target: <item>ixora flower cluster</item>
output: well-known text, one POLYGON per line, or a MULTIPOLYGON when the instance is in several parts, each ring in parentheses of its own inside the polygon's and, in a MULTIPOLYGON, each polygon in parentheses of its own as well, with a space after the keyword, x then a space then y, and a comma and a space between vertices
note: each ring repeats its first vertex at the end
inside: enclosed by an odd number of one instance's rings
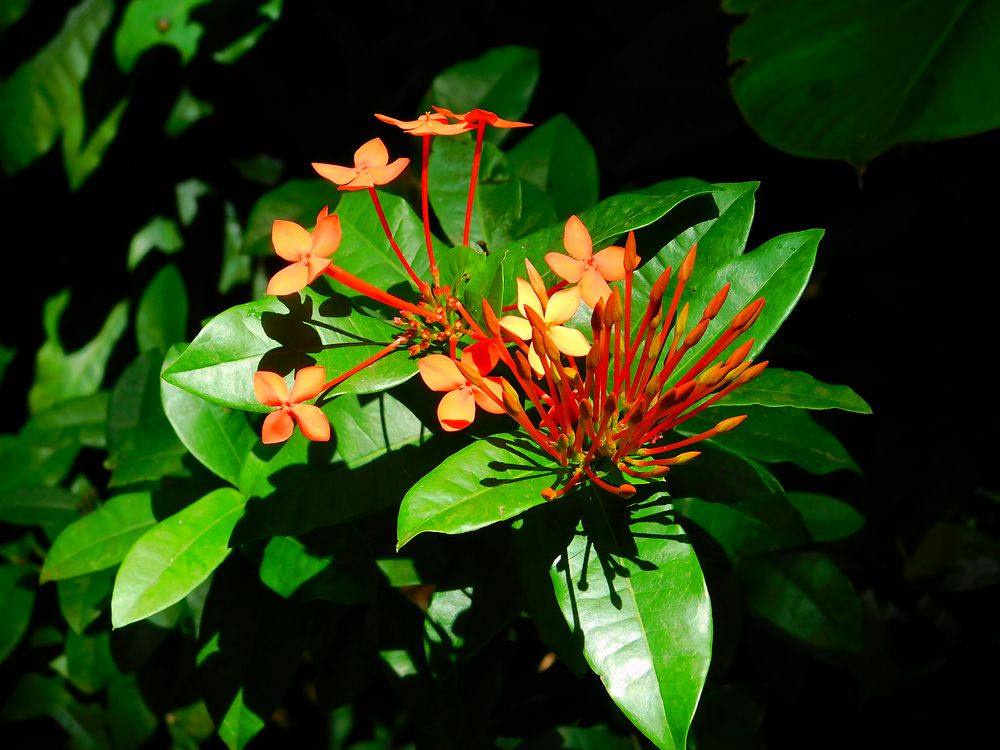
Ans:
POLYGON ((309 366, 298 370, 291 391, 278 373, 258 370, 253 379, 257 400, 274 409, 263 421, 263 442, 276 443, 289 439, 296 423, 309 440, 329 441, 331 428, 320 408, 307 403, 400 347, 407 346, 428 389, 443 393, 436 413, 444 431, 459 431, 473 423, 477 407, 493 414, 508 414, 532 440, 567 471, 559 486, 542 491, 550 500, 589 480, 605 490, 627 498, 635 493, 634 481, 650 482, 700 454, 688 447, 738 426, 745 416, 732 417, 699 434, 673 441, 670 431, 760 374, 768 363, 751 363, 752 338, 744 341, 718 361, 758 319, 765 301, 761 297, 739 311, 693 363, 684 357, 698 347, 728 297, 729 284, 718 291, 696 321, 682 297, 695 265, 697 246, 692 247, 675 276, 669 266, 652 285, 640 314, 633 315, 633 281, 640 262, 633 232, 623 246, 609 246, 595 253, 589 232, 579 217, 571 216, 565 224, 562 252, 548 252, 544 261, 562 281, 548 289, 536 268, 525 258, 526 278, 517 278, 517 304, 496 312, 484 298, 481 326, 441 280, 430 229, 428 177, 431 138, 476 132, 463 236, 467 246, 486 126, 509 128, 530 126, 478 109, 461 114, 437 107, 411 122, 376 114, 377 118, 423 139, 421 185, 424 236, 431 280, 420 279, 395 241, 375 189, 397 178, 410 163, 405 157, 391 161, 383 141, 375 137, 355 151, 353 167, 315 163, 314 170, 343 190, 368 190, 390 247, 421 294, 413 303, 373 286, 336 265, 331 259, 342 240, 340 220, 323 207, 312 232, 293 222, 278 219, 273 222, 272 239, 276 254, 290 263, 269 281, 268 294, 295 294, 324 273, 352 290, 400 311, 393 321, 401 332, 375 355, 328 381, 323 367, 309 366), (590 336, 569 325, 583 303, 590 307, 590 336), (489 374, 502 362, 510 376, 489 374), (673 275, 675 283, 668 299, 667 291, 673 275))

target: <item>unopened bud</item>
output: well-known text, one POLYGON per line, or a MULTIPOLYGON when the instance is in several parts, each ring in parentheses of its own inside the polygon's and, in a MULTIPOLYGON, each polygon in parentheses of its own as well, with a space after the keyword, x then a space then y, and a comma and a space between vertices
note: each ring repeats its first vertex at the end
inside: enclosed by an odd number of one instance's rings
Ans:
POLYGON ((754 343, 754 339, 748 339, 729 355, 725 361, 725 367, 732 367, 741 362, 746 358, 752 348, 754 343))
POLYGON ((610 327, 620 321, 622 316, 622 305, 619 290, 616 288, 605 304, 603 315, 603 322, 605 327, 610 327))
POLYGON ((735 316, 731 324, 731 328, 745 330, 753 324, 761 314, 765 302, 764 298, 759 298, 735 316))
POLYGON ((667 459, 668 465, 674 466, 686 464, 701 455, 701 451, 689 451, 677 455, 667 459))
POLYGON ((482 303, 482 307, 484 322, 486 328, 490 335, 497 339, 501 338, 499 321, 494 312, 491 306, 487 300, 483 298, 482 303))
POLYGON ((706 307, 702 317, 706 319, 711 319, 715 317, 721 309, 725 302, 731 287, 731 283, 728 283, 716 293, 706 307))
POLYGON ((593 403, 588 397, 580 402, 579 407, 581 419, 585 421, 592 421, 593 417, 593 403))
POLYGON ((711 321, 707 319, 703 319, 698 324, 686 337, 684 341, 684 348, 690 348, 696 345, 704 335, 711 321))
POLYGON ((604 330, 604 312, 605 304, 603 299, 599 299, 594 308, 591 319, 591 323, 594 340, 597 341, 598 335, 604 330))
POLYGON ((743 372, 739 378, 740 383, 744 384, 752 380, 765 370, 769 361, 765 361, 749 367, 743 372))
POLYGON ((636 493, 636 489, 633 485, 629 484, 623 484, 616 489, 616 493, 621 497, 625 499, 633 497, 636 493))
POLYGON ((623 262, 625 270, 628 274, 634 272, 638 265, 641 259, 636 253, 636 244, 634 231, 630 231, 627 237, 625 245, 625 250, 623 262))
POLYGON ((460 360, 453 360, 464 378, 465 377, 467 381, 478 387, 483 388, 485 387, 483 376, 481 374, 476 368, 460 360))
POLYGON ((550 488, 545 488, 540 492, 543 499, 547 501, 552 501, 557 497, 557 493, 554 489, 550 488))
POLYGON ((518 415, 523 415, 524 411, 516 391, 506 380, 501 381, 502 395, 504 406, 508 414, 512 416, 518 415))
POLYGON ((520 351, 515 351, 514 357, 517 373, 522 380, 529 381, 533 378, 533 371, 527 359, 520 351))
POLYGON ((540 275, 531 262, 525 257, 525 265, 527 270, 528 280, 531 287, 539 299, 543 309, 548 305, 548 296, 547 291, 540 275))
POLYGON ((723 433, 728 432, 734 429, 742 423, 746 419, 748 415, 741 415, 733 417, 721 421, 716 425, 715 430, 718 433, 723 433))
POLYGON ((689 280, 694 268, 697 251, 697 242, 691 248, 682 265, 679 272, 679 279, 681 283, 685 283, 689 280))
POLYGON ((671 268, 667 267, 660 275, 654 283, 650 293, 650 307, 660 304, 664 295, 671 276, 671 268))

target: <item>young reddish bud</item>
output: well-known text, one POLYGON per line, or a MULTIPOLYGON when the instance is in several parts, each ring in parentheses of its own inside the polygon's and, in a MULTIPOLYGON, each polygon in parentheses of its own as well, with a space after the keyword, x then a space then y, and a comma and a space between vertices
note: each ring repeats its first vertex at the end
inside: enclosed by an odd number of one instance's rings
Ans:
POLYGON ((742 423, 746 419, 748 415, 741 415, 733 417, 720 421, 714 428, 716 432, 720 434, 728 432, 734 429, 742 423))
POLYGON ((697 242, 691 248, 682 265, 679 272, 679 279, 681 283, 685 283, 689 280, 694 268, 697 251, 697 242))
POLYGON ((627 273, 631 273, 635 271, 641 259, 636 255, 636 244, 634 231, 630 231, 627 237, 625 245, 624 262, 624 267, 627 273))
POLYGON ((716 293, 706 307, 702 317, 705 319, 711 319, 715 317, 721 309, 725 302, 731 287, 731 283, 728 283, 716 293))

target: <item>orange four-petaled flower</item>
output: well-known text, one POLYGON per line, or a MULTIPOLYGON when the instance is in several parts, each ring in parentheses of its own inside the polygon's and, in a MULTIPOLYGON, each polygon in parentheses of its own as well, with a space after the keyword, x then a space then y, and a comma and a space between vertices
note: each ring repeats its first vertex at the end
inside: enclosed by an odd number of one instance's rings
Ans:
POLYGON ((578 284, 585 302, 593 308, 600 299, 607 301, 611 294, 611 289, 607 282, 625 279, 624 256, 625 248, 614 246, 607 247, 595 254, 590 234, 580 219, 574 215, 569 218, 565 226, 563 242, 568 255, 552 252, 546 254, 545 259, 550 268, 559 276, 568 282, 578 284))
MULTIPOLYGON (((564 354, 575 357, 587 355, 591 348, 591 344, 581 331, 561 325, 573 317, 579 308, 581 297, 580 288, 574 287, 556 292, 550 296, 545 306, 529 282, 519 277, 516 281, 518 289, 518 308, 524 317, 510 315, 499 318, 499 325, 522 340, 531 341, 533 337, 531 324, 527 318, 526 308, 533 310, 543 321, 546 333, 556 347, 564 354)), ((543 365, 532 343, 528 355, 528 360, 535 372, 541 376, 544 372, 543 365)))
POLYGON ((272 243, 277 254, 292 264, 278 272, 272 277, 266 290, 267 294, 284 295, 299 292, 318 277, 331 263, 329 256, 335 252, 341 242, 341 228, 339 216, 328 214, 328 207, 324 207, 317 216, 316 225, 312 233, 293 221, 275 220, 272 225, 272 243))
POLYGON ((389 183, 397 177, 409 163, 409 159, 404 157, 398 158, 390 163, 387 149, 381 139, 375 138, 368 141, 356 150, 354 157, 354 168, 324 163, 312 163, 313 168, 321 176, 337 184, 339 190, 362 190, 389 183))
POLYGON ((294 424, 298 424, 304 436, 313 441, 329 441, 331 434, 330 425, 324 413, 317 406, 303 403, 318 396, 326 387, 325 368, 317 365, 300 369, 296 374, 292 389, 290 394, 285 380, 275 372, 257 371, 254 375, 254 389, 257 400, 264 405, 276 408, 265 418, 262 428, 262 439, 265 444, 282 443, 292 435, 294 424))

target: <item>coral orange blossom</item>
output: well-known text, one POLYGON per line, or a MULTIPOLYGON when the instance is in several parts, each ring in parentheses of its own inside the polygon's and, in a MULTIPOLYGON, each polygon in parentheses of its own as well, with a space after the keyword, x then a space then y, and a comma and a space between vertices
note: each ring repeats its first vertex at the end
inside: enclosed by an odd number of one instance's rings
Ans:
POLYGON ((399 311, 393 321, 402 331, 369 358, 327 382, 323 366, 300 368, 290 394, 280 374, 261 370, 253 376, 256 399, 273 410, 263 422, 264 443, 288 440, 296 423, 309 440, 329 440, 331 428, 320 408, 307 403, 405 344, 412 356, 421 356, 418 371, 429 389, 444 393, 437 411, 443 430, 457 431, 472 424, 477 407, 492 413, 506 412, 564 470, 555 484, 541 493, 550 500, 587 481, 626 498, 636 492, 631 481, 656 479, 700 454, 689 447, 738 426, 745 416, 731 417, 690 438, 670 439, 672 431, 763 371, 767 363, 752 364, 753 339, 738 342, 762 313, 764 299, 754 300, 706 339, 710 327, 728 299, 729 284, 717 292, 695 323, 682 297, 695 265, 697 246, 693 247, 679 268, 669 302, 665 296, 673 273, 668 267, 652 286, 638 325, 632 319, 634 275, 639 263, 634 234, 629 233, 624 247, 611 246, 595 253, 589 232, 576 215, 567 221, 562 242, 567 255, 550 251, 544 260, 563 281, 548 291, 536 269, 526 259, 527 279, 517 279, 519 315, 499 317, 484 298, 485 331, 440 280, 430 236, 427 185, 427 162, 431 137, 478 131, 465 227, 468 234, 483 127, 523 127, 480 109, 457 115, 440 107, 410 122, 377 115, 424 140, 422 195, 425 240, 432 277, 430 283, 419 278, 396 242, 375 190, 400 174, 409 160, 391 161, 380 139, 372 139, 356 150, 353 167, 316 163, 315 170, 344 190, 368 190, 388 242, 420 294, 411 302, 373 286, 336 265, 331 258, 343 240, 338 217, 321 210, 312 233, 291 221, 275 220, 271 233, 276 252, 290 264, 274 276, 268 290, 282 295, 299 291, 323 273, 359 293, 399 311), (582 301, 591 308, 591 339, 565 324, 577 313, 582 301), (511 380, 489 375, 499 360, 510 370, 511 380), (533 408, 528 412, 514 383, 533 408), (459 342, 471 339, 472 343, 458 353, 459 342))

